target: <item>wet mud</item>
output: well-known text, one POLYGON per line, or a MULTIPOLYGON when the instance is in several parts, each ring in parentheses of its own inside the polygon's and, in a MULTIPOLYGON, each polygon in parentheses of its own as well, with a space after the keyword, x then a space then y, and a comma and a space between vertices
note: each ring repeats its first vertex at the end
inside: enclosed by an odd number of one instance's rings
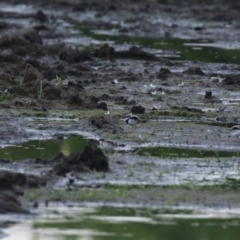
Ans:
POLYGON ((239 29, 240 6, 237 1, 213 3, 209 1, 196 1, 191 6, 173 1, 118 1, 114 4, 110 1, 55 1, 50 3, 44 0, 19 2, 19 1, 0 2, 0 145, 4 150, 0 160, 0 212, 30 212, 39 205, 57 201, 72 201, 130 203, 136 203, 172 206, 181 205, 185 206, 239 208, 239 168, 240 140, 231 136, 230 127, 239 124, 239 72, 239 29), (14 152, 20 147, 29 148, 23 144, 36 140, 40 142, 48 139, 50 145, 57 141, 62 143, 51 158, 25 156, 21 159, 10 159, 8 151, 14 152), (138 116, 139 122, 136 126, 131 126, 126 123, 125 119, 130 112, 138 116), (82 136, 90 142, 90 146, 82 146, 78 136, 82 136), (71 144, 80 144, 77 152, 72 153, 71 144), (77 137, 69 143, 64 142, 71 135, 77 137))

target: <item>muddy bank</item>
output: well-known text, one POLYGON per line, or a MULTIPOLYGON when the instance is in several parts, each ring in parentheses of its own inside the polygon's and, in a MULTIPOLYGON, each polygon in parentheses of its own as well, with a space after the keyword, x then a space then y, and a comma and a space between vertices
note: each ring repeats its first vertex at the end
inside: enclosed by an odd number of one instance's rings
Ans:
POLYGON ((61 152, 54 159, 35 158, 12 163, 11 159, 5 155, 0 164, 1 169, 6 170, 0 172, 1 212, 24 212, 40 205, 56 201, 71 201, 130 203, 176 206, 180 205, 187 206, 239 208, 237 198, 239 194, 239 140, 231 137, 229 127, 239 123, 238 114, 239 66, 238 57, 221 49, 215 54, 214 50, 221 42, 227 48, 231 47, 230 40, 236 39, 239 34, 239 5, 236 0, 220 6, 220 2, 196 1, 190 6, 185 3, 175 5, 175 1, 152 1, 148 4, 144 1, 117 1, 114 5, 109 1, 58 1, 50 2, 43 1, 24 1, 27 5, 18 5, 18 2, 11 1, 12 5, 2 5, 0 15, 2 22, 0 29, 0 116, 1 146, 19 145, 31 139, 53 139, 60 142, 71 133, 82 135, 87 132, 98 145, 91 148, 85 148, 72 156, 68 143, 61 146, 66 155, 61 152), (130 112, 137 114, 141 121, 137 126, 131 127, 123 120, 130 112), (202 52, 206 43, 214 46, 207 45, 207 52, 202 52), (150 46, 166 46, 162 50, 150 46), (186 157, 190 150, 195 150, 190 157, 186 157), (29 200, 20 206, 23 199, 29 200), (164 152, 170 153, 164 158, 164 152))
POLYGON ((20 199, 24 194, 24 188, 38 188, 46 185, 46 181, 45 179, 41 179, 34 176, 27 175, 22 173, 16 173, 8 171, 5 171, 1 170, 0 173, 0 190, 1 188, 0 199, 1 205, 0 212, 1 214, 12 213, 19 213, 26 214, 30 212, 26 209, 27 205, 23 206, 22 205, 23 201, 22 203, 20 199))
MULTIPOLYGON (((128 109, 139 101, 144 101, 141 97, 142 93, 150 93, 155 91, 148 87, 141 89, 134 94, 133 88, 140 84, 147 85, 151 82, 155 82, 156 90, 176 95, 184 92, 176 101, 166 103, 175 105, 180 100, 187 101, 189 93, 173 87, 179 86, 192 75, 190 85, 194 87, 193 82, 202 81, 198 85, 207 90, 211 87, 215 91, 228 88, 234 84, 235 89, 236 85, 235 75, 221 73, 221 69, 226 68, 228 73, 236 67, 232 66, 224 66, 220 64, 212 67, 210 71, 208 64, 183 62, 175 62, 148 52, 136 46, 131 46, 125 50, 119 50, 116 41, 113 45, 105 44, 99 46, 74 48, 64 43, 50 43, 49 39, 61 39, 61 36, 49 36, 56 24, 56 20, 41 10, 31 14, 16 13, 13 17, 9 11, 3 11, 3 19, 14 18, 26 19, 32 23, 30 29, 23 27, 17 31, 8 32, 9 28, 3 28, 0 41, 1 53, 1 64, 2 72, 0 76, 1 82, 0 86, 2 103, 2 109, 32 110, 40 115, 52 110, 73 110, 96 109, 109 110, 109 105, 115 107, 119 105, 124 109, 128 109), (136 60, 144 62, 136 66, 136 60), (222 80, 210 78, 216 75, 222 80), (129 67, 123 65, 128 60, 129 67), (131 88, 126 87, 130 84, 131 88)), ((86 7, 80 11, 88 11, 90 6, 101 12, 98 6, 108 6, 109 2, 97 3, 93 1, 87 4, 77 3, 86 7)), ((93 29, 98 27, 98 21, 93 18, 92 22, 79 22, 86 28, 93 29)), ((64 15, 60 16, 62 20, 72 24, 72 28, 79 23, 74 13, 71 19, 64 19, 64 15)), ((115 11, 120 11, 124 6, 128 6, 124 1, 115 5, 115 11)), ((132 1, 133 5, 139 8, 145 3, 132 1)), ((163 100, 162 105, 166 104, 162 96, 157 95, 155 101, 163 100)), ((155 2, 161 11, 166 11, 162 5, 155 2)), ((153 36, 151 30, 155 30, 152 24, 148 35, 153 36)), ((149 4, 149 12, 153 11, 154 5, 149 4)), ((67 7, 75 6, 75 2, 69 2, 67 7)), ((68 35, 67 30, 63 28, 63 34, 68 35)), ((61 9, 62 3, 55 2, 61 9)), ((184 8, 179 9, 183 12, 188 11, 184 8)), ((119 42, 119 45, 124 45, 124 42, 119 42)), ((140 22, 139 18, 133 21, 140 22)), ((213 103, 210 98, 208 103, 213 103)), ((46 5, 51 9, 52 5, 46 5)), ((114 11, 111 7, 108 11, 114 11)), ((134 30, 132 34, 138 34, 134 30)), ((36 8, 42 6, 37 4, 36 8)), ((33 6, 31 12, 35 11, 33 6)), ((180 31, 184 29, 179 26, 180 31)), ((176 5, 171 5, 174 9, 176 5)), ((153 99, 148 96, 148 100, 153 99)))
MULTIPOLYGON (((52 170, 45 172, 44 176, 36 176, 28 174, 1 170, 0 173, 0 185, 1 193, 0 197, 1 207, 0 212, 1 214, 14 212, 17 213, 28 213, 27 209, 22 208, 21 204, 16 197, 24 196, 26 190, 30 191, 30 193, 34 189, 41 189, 45 187, 49 188, 49 187, 53 188, 54 184, 58 181, 58 176, 62 176, 66 178, 66 187, 71 186, 74 182, 76 177, 75 174, 82 172, 91 172, 96 171, 107 172, 109 169, 108 163, 108 159, 100 149, 94 149, 90 147, 85 147, 82 151, 74 155, 66 157, 61 153, 57 154, 54 158, 50 160, 48 159, 46 160, 38 158, 36 159, 24 161, 21 163, 31 165, 35 168, 41 166, 47 166, 47 168, 52 170)), ((9 161, 5 160, 1 160, 1 167, 4 168, 8 165, 12 165, 9 161)), ((33 199, 32 207, 38 207, 38 202, 42 199, 33 199)), ((14 170, 18 171, 22 168, 17 163, 14 170)), ((24 205, 25 208, 30 206, 24 205)))

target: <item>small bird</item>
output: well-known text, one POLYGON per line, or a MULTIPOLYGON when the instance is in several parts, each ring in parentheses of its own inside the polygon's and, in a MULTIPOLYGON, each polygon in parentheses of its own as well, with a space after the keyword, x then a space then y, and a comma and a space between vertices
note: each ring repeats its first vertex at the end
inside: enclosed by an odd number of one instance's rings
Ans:
POLYGON ((134 115, 131 113, 123 120, 127 123, 127 124, 133 126, 141 122, 142 120, 138 117, 134 115))
POLYGON ((153 93, 156 89, 156 84, 155 86, 152 82, 150 85, 143 85, 142 90, 144 93, 151 94, 152 91, 153 93))
POLYGON ((114 79, 112 82, 112 83, 117 84, 119 83, 118 79, 114 79))
POLYGON ((119 147, 125 147, 125 144, 120 143, 109 140, 102 138, 98 139, 90 139, 90 142, 94 144, 95 145, 99 146, 100 148, 108 150, 113 149, 119 147))
POLYGON ((233 125, 235 126, 231 127, 230 132, 231 130, 231 136, 234 137, 239 137, 240 135, 240 126, 238 125, 233 125))
POLYGON ((151 90, 152 89, 155 89, 156 87, 157 86, 152 83, 150 85, 151 90))
POLYGON ((67 174, 65 175, 67 179, 67 183, 66 183, 68 191, 69 189, 70 191, 70 187, 73 186, 75 181, 77 180, 75 175, 73 174, 75 173, 70 172, 69 173, 65 173, 67 174))
POLYGON ((107 149, 112 149, 118 145, 114 142, 109 140, 104 139, 100 139, 99 142, 99 144, 102 148, 107 149))
POLYGON ((179 84, 178 83, 178 87, 184 87, 184 82, 183 82, 179 84))

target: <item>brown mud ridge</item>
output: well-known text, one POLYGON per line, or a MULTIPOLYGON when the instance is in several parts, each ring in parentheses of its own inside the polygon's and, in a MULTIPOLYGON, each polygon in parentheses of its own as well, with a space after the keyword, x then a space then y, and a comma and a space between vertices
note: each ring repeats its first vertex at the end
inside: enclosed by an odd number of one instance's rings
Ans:
MULTIPOLYGON (((162 62, 167 62, 134 46, 127 51, 118 51, 106 44, 91 52, 86 50, 78 50, 62 45, 55 45, 47 46, 42 44, 42 39, 36 30, 29 30, 23 33, 13 34, 5 34, 0 39, 0 46, 2 50, 0 54, 0 65, 3 71, 0 75, 0 90, 2 94, 2 100, 15 99, 7 104, 3 103, 1 104, 3 108, 29 108, 46 111, 50 109, 100 109, 107 110, 107 104, 101 101, 110 98, 105 95, 98 97, 86 94, 84 87, 88 86, 95 83, 105 81, 114 75, 122 81, 136 81, 140 79, 138 75, 129 73, 129 74, 117 69, 117 73, 113 72, 104 74, 104 77, 100 75, 88 64, 98 58, 108 59, 125 58, 144 60, 152 60, 162 62), (52 84, 50 80, 54 80, 58 76, 62 76, 75 79, 75 81, 68 81, 67 85, 55 86, 59 83, 52 84), (50 57, 59 59, 50 65, 48 62, 40 62, 40 58, 50 57), (88 63, 83 62, 88 61, 88 63)), ((125 103, 124 97, 120 96, 115 96, 112 100, 125 103)))
MULTIPOLYGON (((24 195, 24 189, 29 188, 27 189, 45 187, 49 182, 53 182, 59 175, 64 177, 67 173, 74 172, 87 172, 98 171, 105 172, 109 170, 108 159, 100 149, 93 149, 90 147, 85 147, 82 151, 76 154, 67 157, 60 153, 55 156, 52 160, 46 160, 37 158, 33 160, 27 161, 27 164, 31 164, 46 165, 52 169, 51 171, 44 175, 44 177, 29 175, 23 173, 19 173, 1 170, 0 173, 0 205, 1 203, 0 213, 16 212, 21 213, 27 213, 27 210, 23 208, 20 203, 17 199, 17 196, 21 196, 24 195)), ((4 163, 8 163, 8 161, 2 161, 2 165, 4 166, 4 163)), ((71 178, 67 181, 71 182, 71 178)))
MULTIPOLYGON (((148 3, 144 1, 116 1, 113 5, 112 1, 50 1, 38 0, 34 2, 35 14, 27 14, 12 12, 4 12, 0 10, 0 16, 3 21, 0 26, 0 107, 3 113, 8 110, 30 110, 36 112, 47 112, 53 110, 67 111, 72 110, 98 110, 109 111, 109 105, 119 106, 126 112, 131 111, 137 114, 145 114, 145 107, 139 105, 137 100, 141 99, 142 93, 138 95, 135 90, 129 90, 128 86, 135 83, 148 84, 153 80, 161 84, 155 91, 164 91, 168 94, 182 94, 181 98, 169 99, 170 104, 165 102, 161 96, 153 100, 157 103, 162 102, 165 110, 183 111, 192 114, 205 115, 201 109, 189 106, 185 97, 189 98, 193 103, 204 102, 211 104, 222 102, 208 88, 223 89, 235 89, 240 87, 240 75, 222 74, 223 79, 221 82, 215 79, 203 85, 204 92, 201 99, 193 96, 192 89, 185 93, 177 88, 171 89, 166 87, 176 86, 180 79, 197 81, 201 78, 205 79, 214 76, 214 72, 206 73, 195 63, 172 61, 159 57, 136 46, 132 46, 125 50, 117 50, 109 44, 105 44, 89 49, 74 48, 62 43, 47 44, 48 37, 58 39, 65 36, 54 36, 52 24, 56 24, 56 19, 51 23, 51 17, 44 12, 45 7, 54 11, 54 7, 80 13, 89 10, 96 10, 96 15, 103 15, 104 12, 125 10, 142 13, 146 12, 150 13, 156 6, 170 14, 175 9, 173 4, 180 1, 152 1, 148 3), (17 30, 16 24, 4 23, 6 18, 24 18, 34 23, 34 27, 17 30), (136 62, 143 61, 142 71, 137 73, 131 70, 123 70, 122 66, 128 66, 127 61, 136 62), (104 93, 95 94, 87 89, 96 88, 104 85, 104 93), (172 72, 171 68, 184 66, 184 70, 180 72, 172 72), (157 65, 158 70, 152 73, 150 68, 151 64, 157 65), (121 86, 117 86, 114 78, 121 82, 121 86), (96 64, 101 67, 96 70, 96 64), (135 100, 132 96, 136 96, 135 100)), ((51 178, 73 171, 109 171, 108 160, 102 151, 86 148, 81 152, 71 157, 66 157, 60 154, 51 160, 35 159, 30 164, 47 164, 53 169, 45 177, 38 177, 19 173, 0 171, 0 213, 13 212, 25 212, 16 196, 24 194, 24 188, 36 188, 45 186, 51 178)), ((211 20, 231 21, 233 19, 238 19, 240 15, 235 13, 240 6, 238 1, 229 1, 228 8, 233 14, 229 14, 224 7, 220 8, 213 4, 222 1, 193 1, 201 11, 196 13, 193 7, 189 13, 190 17, 194 16, 199 19, 207 17, 211 20), (196 3, 206 4, 201 9, 196 3), (209 9, 206 17, 206 9, 209 9)), ((101 115, 92 117, 88 119, 91 125, 91 129, 108 132, 115 134, 123 131, 116 122, 119 117, 101 115)), ((147 110, 159 111, 157 107, 152 106, 147 110)), ((146 94, 152 102, 151 89, 146 94)), ((123 33, 132 29, 122 29, 123 33)), ((84 22, 89 26, 94 23, 84 22)), ((21 1, 27 3, 32 3, 32 1, 21 1)), ((19 1, 9 1, 14 4, 19 1)), ((60 18, 64 19, 64 13, 60 18)))

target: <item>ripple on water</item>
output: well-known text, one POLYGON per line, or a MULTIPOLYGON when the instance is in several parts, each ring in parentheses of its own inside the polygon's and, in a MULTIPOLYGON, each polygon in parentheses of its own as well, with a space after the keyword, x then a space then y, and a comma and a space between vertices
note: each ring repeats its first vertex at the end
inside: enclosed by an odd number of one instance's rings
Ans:
POLYGON ((136 206, 131 208, 126 206, 122 207, 93 207, 53 208, 45 209, 45 213, 34 220, 19 224, 4 230, 7 235, 4 239, 8 240, 23 239, 28 240, 33 239, 38 240, 42 239, 51 240, 62 238, 73 239, 101 239, 103 240, 112 238, 117 239, 180 239, 194 239, 198 240, 202 239, 202 233, 206 239, 210 239, 214 236, 215 239, 226 240, 233 240, 238 239, 240 231, 239 229, 240 221, 239 219, 240 215, 240 211, 221 209, 222 210, 205 209, 201 211, 191 211, 188 209, 147 208, 140 208, 136 206))

